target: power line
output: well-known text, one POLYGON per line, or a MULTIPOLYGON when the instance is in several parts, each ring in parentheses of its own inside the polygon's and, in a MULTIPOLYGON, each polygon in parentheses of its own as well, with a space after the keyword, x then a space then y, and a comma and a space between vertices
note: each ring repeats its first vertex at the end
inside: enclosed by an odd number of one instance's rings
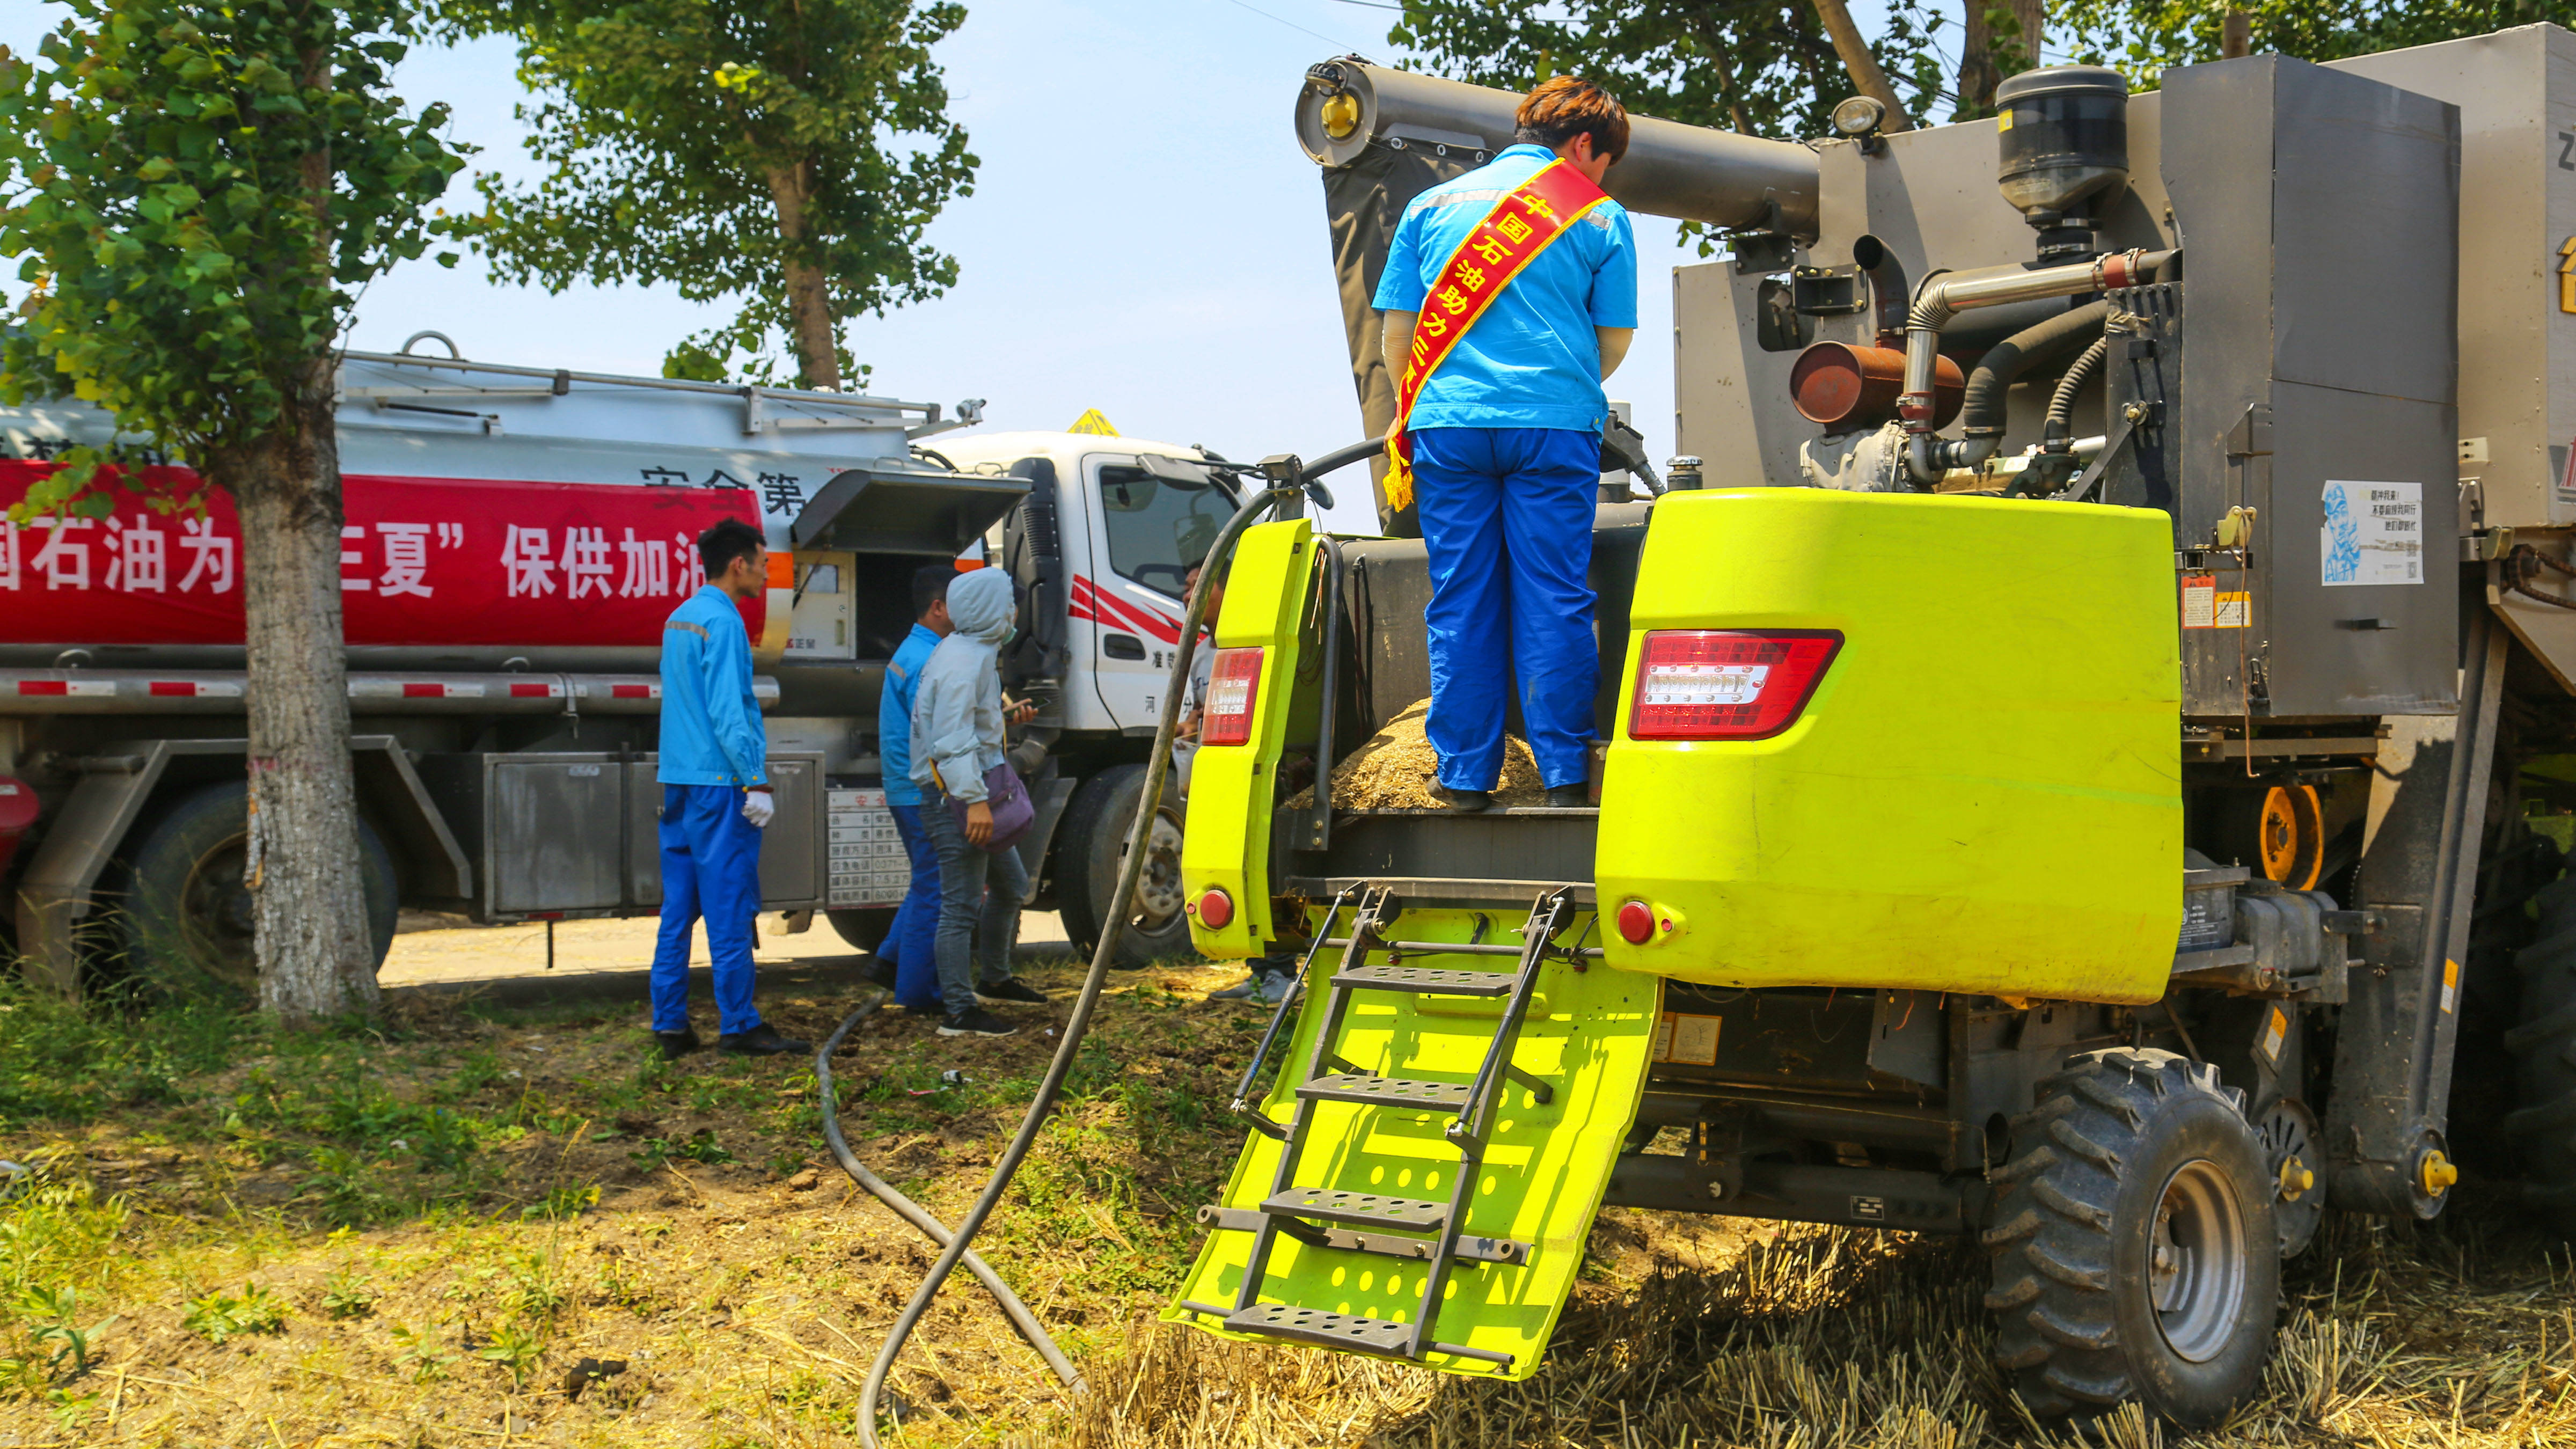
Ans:
POLYGON ((1255 7, 1244 0, 1230 0, 1238 7, 1335 46, 1346 52, 1356 52, 1359 48, 1255 7))

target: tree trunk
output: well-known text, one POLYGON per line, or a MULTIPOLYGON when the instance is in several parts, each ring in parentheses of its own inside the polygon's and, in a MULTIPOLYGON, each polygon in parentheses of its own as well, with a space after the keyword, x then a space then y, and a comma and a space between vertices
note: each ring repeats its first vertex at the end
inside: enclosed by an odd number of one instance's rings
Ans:
POLYGON ((1884 131, 1895 132, 1911 129, 1911 121, 1892 85, 1851 16, 1846 0, 1814 0, 1815 7, 1835 48, 1859 94, 1877 100, 1885 109, 1884 131))
POLYGON ((1995 88, 2003 77, 2038 65, 2045 18, 2045 0, 1964 0, 1964 29, 1958 89, 1960 120, 1992 113, 1995 88), (2018 34, 1998 35, 1992 20, 1998 12, 2009 17, 2018 34))
POLYGON ((821 269, 795 259, 796 246, 806 238, 807 177, 804 164, 772 167, 767 177, 788 256, 784 266, 787 300, 803 386, 836 392, 842 385, 837 350, 837 335, 825 275, 821 269))
POLYGON ((350 749, 339 563, 343 509, 334 427, 332 359, 324 355, 309 364, 278 430, 206 458, 208 478, 233 493, 241 523, 248 682, 250 813, 249 867, 262 1008, 289 1023, 379 1009, 373 948, 366 911, 350 749))

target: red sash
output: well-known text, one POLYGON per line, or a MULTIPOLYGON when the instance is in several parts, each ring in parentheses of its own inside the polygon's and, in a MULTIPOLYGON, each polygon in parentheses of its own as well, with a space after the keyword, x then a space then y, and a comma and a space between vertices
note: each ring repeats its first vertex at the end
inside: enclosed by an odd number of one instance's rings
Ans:
POLYGON ((1420 307, 1406 365, 1399 378, 1394 421, 1389 430, 1385 498, 1392 510, 1410 505, 1414 496, 1408 419, 1424 383, 1521 269, 1607 196, 1563 158, 1556 158, 1498 200, 1442 267, 1420 307))

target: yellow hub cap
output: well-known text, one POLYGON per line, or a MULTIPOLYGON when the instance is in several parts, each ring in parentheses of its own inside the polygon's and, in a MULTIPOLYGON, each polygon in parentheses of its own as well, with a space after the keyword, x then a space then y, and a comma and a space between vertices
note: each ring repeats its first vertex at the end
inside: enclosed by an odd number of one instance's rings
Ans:
POLYGON ((2439 1150, 2426 1151, 2419 1163, 2419 1183, 2427 1196, 2438 1196, 2456 1183, 2460 1177, 2457 1167, 2439 1150))
POLYGON ((2294 1202, 2314 1186, 2315 1176, 2296 1154, 2286 1157, 2281 1166, 2278 1179, 2278 1198, 2284 1202, 2294 1202))

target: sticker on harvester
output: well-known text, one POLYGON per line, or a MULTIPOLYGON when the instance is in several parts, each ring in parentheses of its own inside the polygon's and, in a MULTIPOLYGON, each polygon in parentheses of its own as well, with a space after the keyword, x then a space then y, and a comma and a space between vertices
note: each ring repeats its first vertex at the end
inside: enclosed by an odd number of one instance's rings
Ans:
POLYGON ((2209 575, 2188 575, 2181 582, 2181 627, 2185 629, 2206 629, 2215 627, 2215 578, 2209 575))
POLYGON ((1654 1043, 1653 1061, 1682 1064, 1714 1066, 1722 1017, 1664 1012, 1659 1020, 1654 1043))
POLYGON ((2443 1013, 2453 1013, 2456 1005, 2458 980, 2460 968, 2456 960, 2445 960, 2440 1005, 2443 1013))
POLYGON ((2425 536, 2421 484, 2412 482, 2361 482, 2337 480, 2322 484, 2320 533, 2321 581, 2325 586, 2411 585, 2424 583, 2423 550, 2425 536))
POLYGON ((2260 1042, 2260 1049, 2267 1062, 2277 1065, 2286 1036, 2288 1021, 2285 1011, 2276 1006, 2272 1009, 2260 1042))
POLYGON ((2182 579, 2181 610, 2181 627, 2185 629, 2239 629, 2247 627, 2250 614, 2250 594, 2245 591, 2220 591, 2213 575, 2187 575, 2182 579))

